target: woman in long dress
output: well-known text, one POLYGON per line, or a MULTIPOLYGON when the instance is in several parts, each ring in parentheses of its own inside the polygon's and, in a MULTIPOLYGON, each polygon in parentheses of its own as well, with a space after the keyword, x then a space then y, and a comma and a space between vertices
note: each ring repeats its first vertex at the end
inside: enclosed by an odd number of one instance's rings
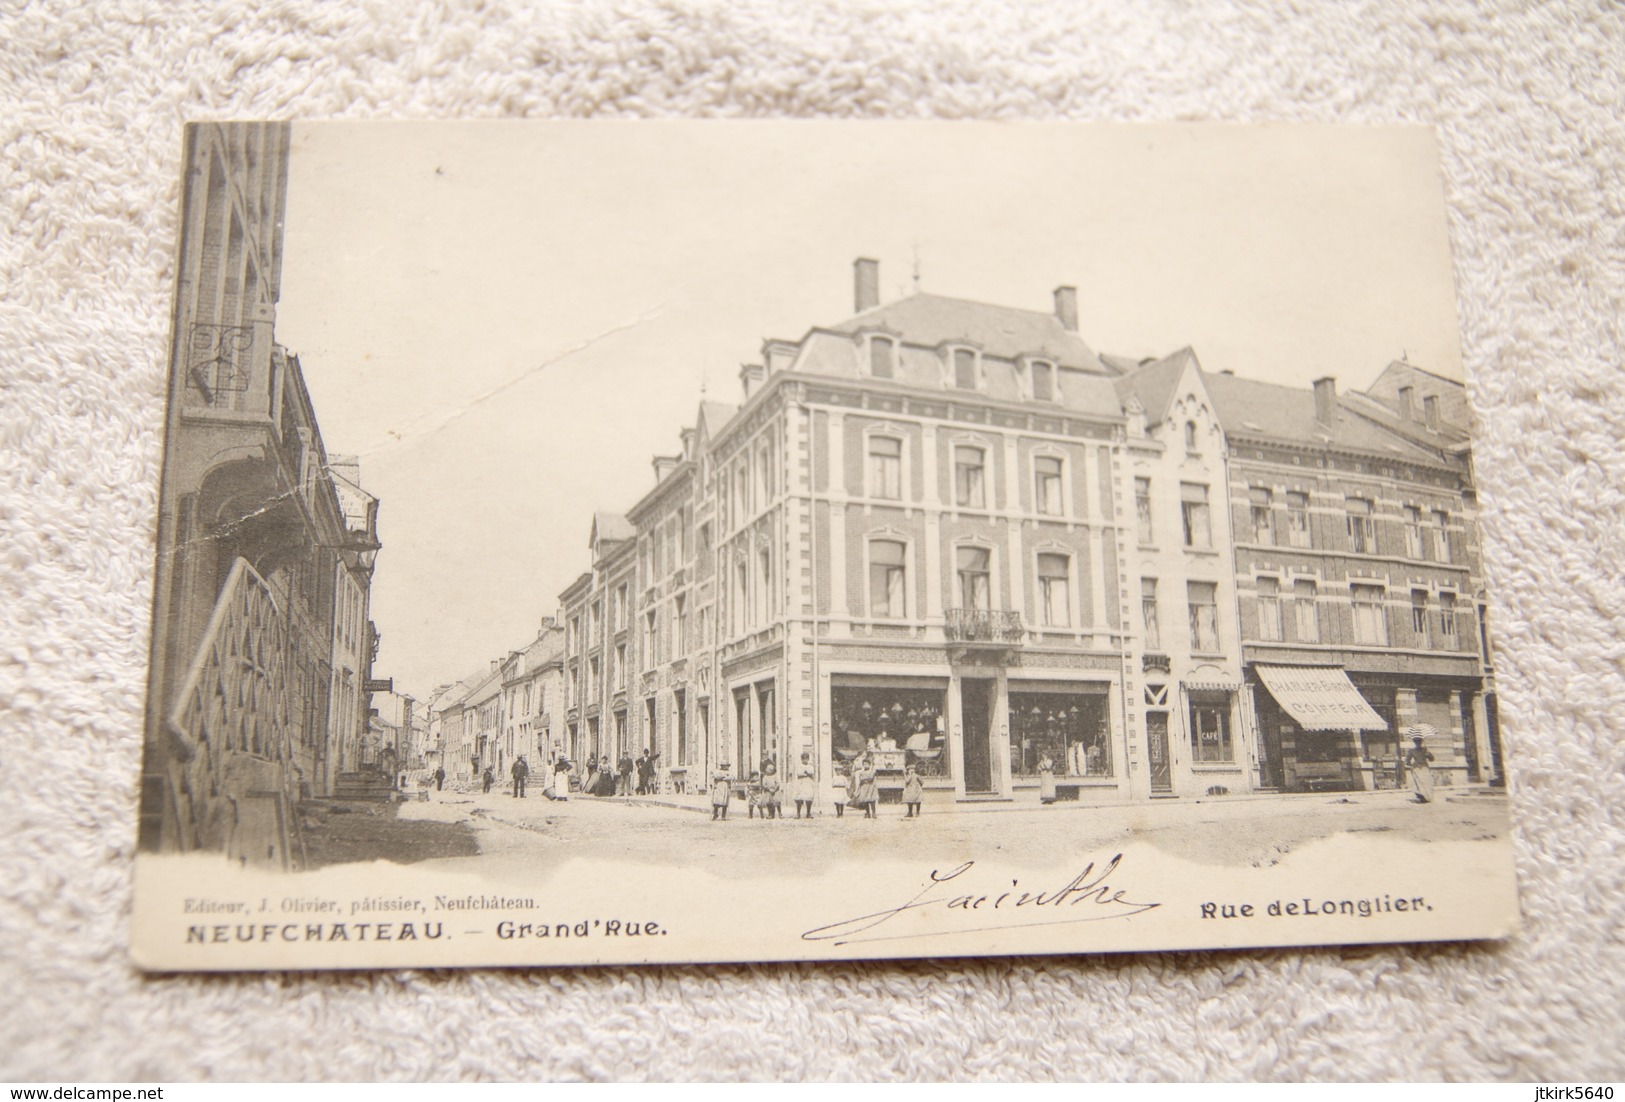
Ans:
POLYGON ((1417 803, 1429 803, 1433 797, 1434 781, 1431 768, 1433 756, 1424 746, 1422 735, 1412 737, 1412 748, 1406 752, 1405 763, 1410 775, 1410 782, 1417 803))
POLYGON ((1041 804, 1048 805, 1055 803, 1056 797, 1055 764, 1051 756, 1046 752, 1042 757, 1038 764, 1041 804))

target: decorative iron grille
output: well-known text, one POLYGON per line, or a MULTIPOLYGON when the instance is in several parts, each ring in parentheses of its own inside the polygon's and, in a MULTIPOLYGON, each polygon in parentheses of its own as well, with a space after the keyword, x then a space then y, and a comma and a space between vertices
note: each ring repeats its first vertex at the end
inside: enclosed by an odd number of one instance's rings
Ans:
POLYGON ((233 326, 208 323, 193 323, 189 339, 188 366, 190 376, 210 405, 228 404, 230 395, 246 392, 249 387, 252 368, 249 358, 254 342, 254 331, 252 326, 233 326))
POLYGON ((1006 610, 949 609, 945 613, 945 630, 948 641, 963 642, 1019 643, 1023 638, 1026 631, 1018 612, 1006 610))

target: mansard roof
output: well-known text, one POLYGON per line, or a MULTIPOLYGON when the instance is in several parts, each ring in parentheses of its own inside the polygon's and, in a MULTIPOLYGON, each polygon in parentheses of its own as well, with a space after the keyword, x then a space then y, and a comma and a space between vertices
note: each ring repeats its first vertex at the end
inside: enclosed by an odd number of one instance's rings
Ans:
POLYGON ((850 334, 876 328, 897 334, 904 342, 932 348, 945 343, 969 342, 986 355, 1011 360, 1023 355, 1054 360, 1060 365, 1101 374, 1113 374, 1077 333, 1065 328, 1054 314, 923 293, 872 308, 829 328, 834 332, 850 334))

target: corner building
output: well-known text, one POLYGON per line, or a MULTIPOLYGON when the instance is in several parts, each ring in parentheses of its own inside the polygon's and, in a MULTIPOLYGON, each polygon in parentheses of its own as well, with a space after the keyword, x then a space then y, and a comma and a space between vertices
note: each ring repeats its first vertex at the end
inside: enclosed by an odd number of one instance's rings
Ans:
POLYGON ((1116 455, 1124 420, 1109 370, 1078 336, 1075 292, 1058 288, 1051 314, 919 294, 882 307, 874 261, 856 262, 856 316, 793 341, 767 340, 762 362, 742 369, 745 400, 737 411, 706 403, 679 459, 657 460, 658 486, 632 513, 640 547, 629 595, 641 683, 623 698, 616 695, 614 638, 619 579, 601 545, 603 518, 595 526, 595 569, 566 590, 566 672, 582 690, 568 713, 581 753, 658 746, 674 786, 715 770, 743 779, 770 760, 791 776, 805 753, 826 789, 840 763, 871 747, 879 757, 882 793, 896 799, 906 765, 920 769, 928 788, 961 800, 1036 798, 1041 761, 1050 760, 1062 799, 1121 799, 1130 794, 1123 689, 1129 636, 1120 568, 1126 483, 1116 455), (594 721, 614 715, 614 737, 594 721))

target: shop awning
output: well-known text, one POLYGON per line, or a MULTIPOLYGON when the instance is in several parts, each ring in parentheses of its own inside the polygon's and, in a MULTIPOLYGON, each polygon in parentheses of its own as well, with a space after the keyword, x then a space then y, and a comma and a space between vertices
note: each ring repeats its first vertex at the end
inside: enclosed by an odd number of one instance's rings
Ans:
POLYGON ((1306 730, 1383 730, 1388 724, 1370 707, 1341 667, 1317 668, 1268 666, 1261 665, 1254 667, 1265 686, 1278 703, 1306 730))

